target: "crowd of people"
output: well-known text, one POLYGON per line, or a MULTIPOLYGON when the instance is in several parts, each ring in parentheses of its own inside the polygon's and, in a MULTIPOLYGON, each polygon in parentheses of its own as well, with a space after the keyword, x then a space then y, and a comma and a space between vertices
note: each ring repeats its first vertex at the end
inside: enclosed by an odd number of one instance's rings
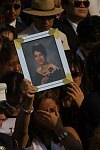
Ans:
POLYGON ((93 0, 19 0, 0 0, 0 149, 5 150, 100 150, 100 77, 100 4, 99 0, 91 1, 93 0), (56 81, 61 79, 63 75, 62 71, 58 65, 47 61, 47 53, 45 47, 42 43, 36 43, 32 48, 32 53, 34 61, 37 65, 35 82, 34 86, 30 80, 24 78, 23 73, 14 43, 14 39, 26 37, 26 36, 35 34, 53 29, 54 28, 58 28, 59 35, 70 70, 73 81, 67 84, 38 92, 36 86, 56 81))

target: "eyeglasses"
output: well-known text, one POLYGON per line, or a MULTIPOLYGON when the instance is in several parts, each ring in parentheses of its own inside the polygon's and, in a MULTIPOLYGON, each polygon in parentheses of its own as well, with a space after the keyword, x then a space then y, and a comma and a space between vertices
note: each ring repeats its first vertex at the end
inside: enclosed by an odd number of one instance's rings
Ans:
POLYGON ((55 18, 57 16, 53 15, 51 16, 35 16, 40 20, 51 20, 55 18))
POLYGON ((72 71, 71 74, 73 78, 75 78, 81 76, 81 73, 76 71, 72 71))
POLYGON ((90 3, 89 1, 73 1, 74 8, 75 6, 77 8, 82 6, 83 4, 85 8, 89 7, 90 3))
POLYGON ((13 7, 16 11, 17 10, 21 8, 21 5, 19 4, 13 4, 7 3, 9 4, 5 4, 5 10, 8 11, 12 9, 13 7))

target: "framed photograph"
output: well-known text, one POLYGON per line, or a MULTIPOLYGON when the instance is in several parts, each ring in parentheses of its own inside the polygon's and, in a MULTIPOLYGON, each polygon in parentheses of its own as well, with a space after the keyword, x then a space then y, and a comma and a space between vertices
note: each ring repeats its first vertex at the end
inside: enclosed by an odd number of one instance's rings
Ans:
POLYGON ((33 85, 37 87, 38 91, 41 91, 59 86, 69 83, 73 81, 72 78, 68 64, 65 54, 60 37, 59 38, 59 33, 58 29, 51 29, 51 30, 35 34, 14 40, 15 45, 19 59, 22 69, 23 73, 25 78, 31 81, 33 85))

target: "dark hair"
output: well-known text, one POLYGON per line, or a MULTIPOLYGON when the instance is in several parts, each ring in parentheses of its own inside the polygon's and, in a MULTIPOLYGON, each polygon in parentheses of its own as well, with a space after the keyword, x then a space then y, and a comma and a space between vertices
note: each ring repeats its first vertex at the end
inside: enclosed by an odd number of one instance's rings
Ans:
POLYGON ((98 90, 100 90, 100 78, 99 80, 100 72, 100 43, 98 43, 92 50, 90 54, 88 55, 86 63, 86 67, 88 75, 90 79, 93 84, 93 87, 97 89, 98 90))
POLYGON ((4 24, 2 25, 1 23, 0 28, 0 34, 2 34, 4 32, 9 31, 7 32, 12 32, 13 34, 14 39, 18 38, 17 37, 17 34, 15 28, 14 27, 9 25, 10 24, 4 24))
MULTIPOLYGON (((74 69, 76 72, 75 68, 76 70, 78 68, 80 76, 81 74, 83 79, 84 69, 84 64, 82 60, 79 56, 80 55, 78 55, 72 51, 71 50, 67 50, 66 52, 65 50, 65 53, 68 63, 71 73, 73 72, 72 67, 74 67, 74 69)), ((62 99, 66 99, 66 101, 69 100, 70 97, 67 93, 67 87, 71 85, 67 84, 60 87, 60 97, 59 102, 61 107, 62 105, 62 99)), ((81 80, 81 86, 80 84, 81 88, 83 88, 83 84, 81 80)), ((72 74, 72 78, 75 78, 73 76, 72 74)))
POLYGON ((33 103, 34 110, 38 110, 39 106, 39 104, 40 104, 42 100, 47 100, 45 99, 49 98, 53 99, 57 104, 57 100, 58 98, 53 90, 45 90, 47 91, 43 91, 35 94, 34 105, 33 103))
POLYGON ((94 132, 94 134, 92 138, 91 139, 90 143, 89 150, 99 150, 100 148, 100 125, 98 126, 97 126, 94 132))
MULTIPOLYGON (((2 4, 6 2, 13 1, 15 0, 0 0, 0 4, 2 4)), ((24 0, 18 0, 22 2, 24 0)))
POLYGON ((86 70, 84 64, 84 63, 78 54, 74 53, 73 51, 69 50, 70 51, 66 51, 65 54, 67 58, 70 70, 72 73, 72 67, 73 65, 74 69, 77 69, 77 66, 79 70, 79 74, 82 75, 82 78, 80 87, 83 92, 85 96, 88 95, 90 87, 91 86, 87 83, 89 82, 87 76, 86 70))
MULTIPOLYGON (((21 93, 20 88, 22 81, 24 78, 23 74, 16 72, 10 72, 6 74, 0 79, 0 83, 6 83, 7 85, 7 91, 6 95, 8 98, 9 94, 11 96, 16 96, 16 101, 11 102, 14 103, 11 105, 16 105, 18 103, 19 97, 21 93)), ((9 100, 8 101, 9 103, 9 100)))
POLYGON ((72 66, 77 69, 76 67, 78 67, 80 73, 83 74, 84 70, 84 64, 82 60, 79 55, 70 50, 68 50, 65 52, 66 58, 67 58, 70 70, 72 73, 72 66))
POLYGON ((7 39, 5 43, 3 43, 3 44, 0 51, 0 64, 2 64, 8 62, 11 58, 13 54, 16 54, 17 56, 17 54, 14 43, 13 43, 8 40, 7 39))
POLYGON ((81 43, 90 42, 96 42, 100 41, 100 16, 99 16, 93 15, 95 16, 91 16, 86 18, 79 23, 77 29, 78 36, 81 43))
POLYGON ((68 5, 73 1, 71 0, 61 0, 61 4, 64 5, 68 5))
POLYGON ((41 52, 46 58, 47 55, 46 50, 44 46, 42 44, 38 43, 39 44, 34 44, 36 45, 32 46, 32 49, 33 55, 35 51, 41 52))

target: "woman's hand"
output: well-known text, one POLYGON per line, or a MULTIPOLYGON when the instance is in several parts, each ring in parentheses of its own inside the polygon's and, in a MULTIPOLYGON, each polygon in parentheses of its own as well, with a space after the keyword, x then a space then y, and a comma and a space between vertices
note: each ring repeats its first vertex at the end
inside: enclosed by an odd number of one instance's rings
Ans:
POLYGON ((23 79, 22 83, 20 88, 22 93, 25 97, 30 99, 34 98, 34 93, 37 91, 36 87, 32 85, 32 84, 29 80, 25 79, 23 79))
POLYGON ((22 83, 20 88, 22 93, 22 97, 23 105, 24 109, 31 110, 33 106, 34 96, 34 94, 37 90, 37 88, 33 86, 31 82, 29 80, 25 79, 22 81, 22 83))
POLYGON ((41 84, 46 84, 49 78, 48 79, 48 75, 44 77, 43 77, 41 81, 41 84))
POLYGON ((51 129, 55 131, 55 132, 58 131, 58 130, 63 128, 62 121, 61 121, 59 113, 57 108, 57 107, 53 109, 55 109, 54 112, 49 112, 42 110, 38 110, 37 112, 38 116, 41 121, 41 123, 45 125, 46 127, 51 129))
POLYGON ((70 86, 71 87, 67 87, 67 91, 68 89, 67 94, 71 96, 72 98, 76 103, 80 108, 80 106, 84 98, 84 95, 82 91, 78 85, 74 82, 69 84, 70 86))

